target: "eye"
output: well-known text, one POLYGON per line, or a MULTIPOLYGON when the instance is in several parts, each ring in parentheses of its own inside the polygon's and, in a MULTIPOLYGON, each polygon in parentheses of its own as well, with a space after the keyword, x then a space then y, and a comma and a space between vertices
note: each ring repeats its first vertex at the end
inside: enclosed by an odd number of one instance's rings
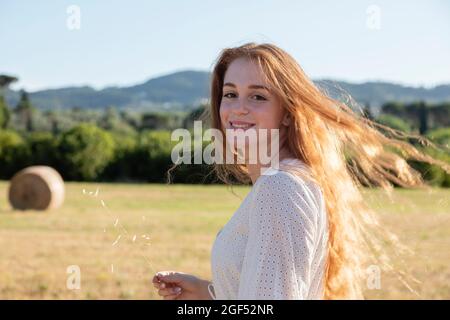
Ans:
POLYGON ((237 96, 233 93, 227 93, 223 95, 223 97, 228 98, 233 98, 237 96))
POLYGON ((255 100, 261 101, 265 101, 267 100, 264 96, 256 94, 257 95, 253 95, 252 98, 255 100))

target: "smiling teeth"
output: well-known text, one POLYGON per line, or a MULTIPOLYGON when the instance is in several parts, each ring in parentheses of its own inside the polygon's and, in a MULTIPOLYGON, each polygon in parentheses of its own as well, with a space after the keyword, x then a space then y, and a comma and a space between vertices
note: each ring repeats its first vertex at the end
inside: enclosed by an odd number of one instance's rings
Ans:
POLYGON ((253 124, 247 124, 243 125, 239 124, 232 124, 232 127, 235 128, 240 129, 244 129, 249 128, 253 126, 253 124))

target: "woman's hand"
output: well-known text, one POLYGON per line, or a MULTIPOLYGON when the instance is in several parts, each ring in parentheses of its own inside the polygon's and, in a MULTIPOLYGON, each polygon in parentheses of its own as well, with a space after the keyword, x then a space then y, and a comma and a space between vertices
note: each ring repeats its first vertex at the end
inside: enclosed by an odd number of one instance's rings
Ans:
POLYGON ((164 298, 164 300, 205 300, 212 299, 209 293, 208 288, 209 281, 201 279, 195 276, 180 272, 172 271, 161 271, 156 274, 152 280, 154 287, 158 289, 158 294, 164 298))

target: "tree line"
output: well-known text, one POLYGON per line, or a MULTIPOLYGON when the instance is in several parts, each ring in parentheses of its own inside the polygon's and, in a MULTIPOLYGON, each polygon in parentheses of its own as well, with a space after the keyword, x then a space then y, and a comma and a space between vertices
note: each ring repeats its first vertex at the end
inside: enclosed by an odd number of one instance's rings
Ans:
MULTIPOLYGON (((2 91, 0 94, 0 179, 10 179, 18 170, 31 165, 50 165, 60 172, 65 180, 80 181, 114 181, 155 182, 162 183, 167 181, 166 171, 172 166, 171 153, 176 141, 171 141, 171 131, 177 128, 192 128, 193 121, 197 119, 204 109, 205 105, 199 106, 190 112, 165 113, 161 112, 137 112, 121 110, 111 107, 104 110, 93 110, 78 108, 44 111, 34 108, 26 92, 22 91, 19 103, 13 107, 7 106, 2 91)), ((450 103, 428 104, 422 101, 409 104, 390 102, 382 106, 380 114, 375 117, 366 106, 364 116, 389 127, 408 133, 416 133, 424 136, 441 146, 448 146, 440 151, 427 147, 416 145, 422 150, 440 159, 450 163, 448 148, 450 141, 450 103)), ((174 183, 217 183, 217 179, 211 172, 212 167, 205 165, 179 165, 172 174, 174 183)), ((450 175, 437 166, 407 160, 409 161, 432 185, 450 187, 450 175)), ((14 80, 0 76, 0 85, 3 89, 14 80)))

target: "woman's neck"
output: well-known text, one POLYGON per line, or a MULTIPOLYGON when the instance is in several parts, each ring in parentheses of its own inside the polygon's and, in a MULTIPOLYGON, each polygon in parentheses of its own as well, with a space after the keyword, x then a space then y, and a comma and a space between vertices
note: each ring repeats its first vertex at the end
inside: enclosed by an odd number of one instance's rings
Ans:
MULTIPOLYGON (((261 168, 264 166, 259 163, 253 164, 246 164, 246 166, 248 170, 249 177, 251 178, 252 182, 252 184, 254 184, 261 174, 261 168)), ((293 156, 287 149, 283 149, 278 153, 278 158, 279 162, 283 160, 288 158, 292 158, 293 156)))

